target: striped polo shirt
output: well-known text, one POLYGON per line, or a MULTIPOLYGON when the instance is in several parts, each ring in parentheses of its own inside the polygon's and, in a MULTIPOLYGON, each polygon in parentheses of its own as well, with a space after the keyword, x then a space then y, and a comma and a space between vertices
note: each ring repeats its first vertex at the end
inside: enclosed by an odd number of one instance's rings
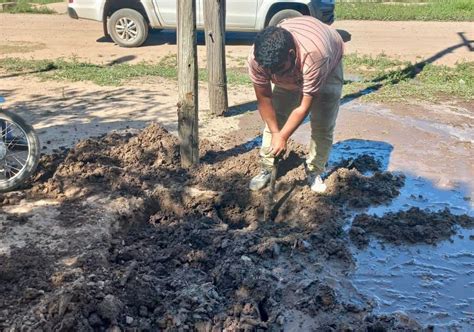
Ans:
POLYGON ((294 39, 296 47, 296 62, 293 70, 282 75, 271 75, 260 66, 256 61, 254 55, 254 47, 252 47, 248 60, 249 72, 250 77, 253 83, 261 86, 269 84, 269 82, 288 90, 298 90, 307 95, 316 95, 329 74, 334 70, 341 60, 343 53, 343 41, 338 32, 333 28, 310 16, 304 16, 285 20, 278 25, 290 32, 294 39))

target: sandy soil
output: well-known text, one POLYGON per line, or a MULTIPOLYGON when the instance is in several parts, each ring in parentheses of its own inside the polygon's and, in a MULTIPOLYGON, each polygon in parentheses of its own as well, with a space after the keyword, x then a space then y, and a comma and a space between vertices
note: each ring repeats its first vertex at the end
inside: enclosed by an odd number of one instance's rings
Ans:
MULTIPOLYGON (((169 30, 161 33, 154 32, 145 46, 133 49, 120 48, 104 38, 101 23, 84 20, 74 20, 65 15, 18 15, 0 14, 0 57, 11 56, 30 58, 41 58, 48 59, 60 57, 76 57, 98 63, 108 63, 114 61, 153 61, 162 56, 176 52, 176 34, 169 30)), ((418 61, 422 59, 431 59, 437 63, 451 65, 460 60, 474 61, 474 54, 471 50, 474 37, 474 26, 469 22, 384 22, 362 21, 339 21, 334 24, 336 28, 345 30, 352 34, 352 41, 347 44, 347 52, 374 55, 384 53, 391 56, 412 61, 418 61)), ((230 33, 227 39, 226 52, 233 57, 247 57, 250 46, 254 38, 255 34, 230 33)), ((198 51, 201 59, 205 58, 205 50, 202 33, 200 34, 198 51)), ((227 59, 232 62, 232 58, 227 59)))

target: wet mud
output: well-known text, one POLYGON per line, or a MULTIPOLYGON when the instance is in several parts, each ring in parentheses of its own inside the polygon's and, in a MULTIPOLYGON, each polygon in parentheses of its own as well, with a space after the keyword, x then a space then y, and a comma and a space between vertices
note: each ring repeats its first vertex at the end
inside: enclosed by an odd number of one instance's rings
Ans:
MULTIPOLYGON (((18 225, 33 223, 34 213, 15 214, 13 208, 20 203, 44 200, 57 202, 50 226, 31 237, 24 247, 11 246, 8 253, 0 254, 0 328, 17 330, 98 331, 140 330, 187 331, 277 331, 288 330, 363 331, 424 330, 420 324, 401 314, 373 316, 374 301, 358 293, 344 278, 355 265, 349 247, 349 239, 343 228, 348 217, 360 208, 388 203, 397 196, 404 182, 404 176, 379 170, 373 158, 366 156, 340 164, 327 178, 328 192, 322 196, 311 192, 306 183, 303 148, 293 143, 281 165, 276 189, 277 211, 272 222, 262 221, 265 193, 249 192, 248 181, 259 171, 258 150, 242 146, 226 149, 205 140, 200 145, 201 164, 190 169, 181 169, 178 140, 161 127, 155 124, 134 135, 111 134, 81 142, 68 152, 44 157, 35 181, 22 191, 0 196, 2 208, 7 216, 0 224, 4 237, 11 236, 18 225)), ((365 241, 365 234, 384 234, 382 221, 362 214, 353 224, 360 232, 351 238, 357 242, 365 241)), ((408 223, 399 229, 421 226, 420 233, 435 239, 450 235, 420 222, 408 223)), ((433 225, 441 219, 452 225, 462 222, 447 212, 430 216, 433 225)), ((404 215, 393 215, 392 219, 403 221, 404 215)), ((399 236, 409 242, 408 232, 399 236)))
POLYGON ((353 242, 362 247, 368 244, 370 236, 374 236, 390 243, 399 244, 407 243, 411 244, 420 243, 435 244, 443 240, 449 239, 452 235, 456 234, 456 227, 470 228, 474 227, 474 218, 467 215, 454 215, 447 209, 437 212, 432 212, 413 207, 406 211, 402 211, 395 213, 391 212, 380 217, 363 214, 357 215, 354 220, 350 231, 350 235, 353 242))

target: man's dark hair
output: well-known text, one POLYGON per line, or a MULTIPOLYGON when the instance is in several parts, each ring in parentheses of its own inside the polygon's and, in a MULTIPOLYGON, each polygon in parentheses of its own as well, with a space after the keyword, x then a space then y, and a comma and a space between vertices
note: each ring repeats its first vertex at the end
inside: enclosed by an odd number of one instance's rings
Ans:
POLYGON ((254 48, 254 55, 255 59, 259 65, 266 69, 268 69, 272 72, 288 59, 288 51, 295 48, 295 44, 292 35, 285 29, 278 27, 270 26, 261 31, 256 38, 254 48))

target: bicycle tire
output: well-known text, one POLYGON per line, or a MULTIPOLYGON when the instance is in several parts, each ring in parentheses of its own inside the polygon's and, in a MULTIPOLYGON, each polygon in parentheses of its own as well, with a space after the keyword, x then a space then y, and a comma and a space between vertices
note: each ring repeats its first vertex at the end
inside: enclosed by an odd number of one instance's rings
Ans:
POLYGON ((23 132, 27 141, 28 151, 26 163, 16 175, 10 178, 4 180, 0 179, 0 193, 10 191, 16 188, 34 173, 38 164, 40 157, 40 142, 32 126, 25 122, 19 115, 7 110, 0 110, 0 119, 13 123, 23 132))

